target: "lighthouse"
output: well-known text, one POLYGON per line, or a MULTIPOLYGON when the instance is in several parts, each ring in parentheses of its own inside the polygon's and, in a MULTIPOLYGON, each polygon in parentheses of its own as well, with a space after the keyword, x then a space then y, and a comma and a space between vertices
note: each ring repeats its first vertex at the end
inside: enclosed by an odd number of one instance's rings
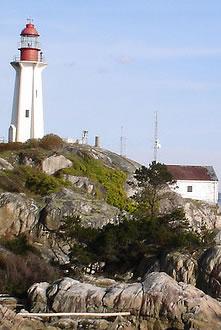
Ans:
POLYGON ((39 34, 31 20, 28 20, 27 24, 20 34, 21 38, 19 44, 20 57, 11 63, 16 72, 14 92, 12 114, 8 137, 9 142, 24 142, 32 138, 42 138, 44 134, 43 102, 42 89, 42 71, 47 65, 43 60, 42 54, 39 42, 39 34))

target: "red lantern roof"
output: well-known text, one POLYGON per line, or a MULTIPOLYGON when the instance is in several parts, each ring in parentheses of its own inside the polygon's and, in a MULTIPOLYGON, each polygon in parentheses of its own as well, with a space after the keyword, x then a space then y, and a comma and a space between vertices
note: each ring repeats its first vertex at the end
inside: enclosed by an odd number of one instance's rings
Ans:
POLYGON ((39 35, 34 25, 35 24, 29 23, 27 23, 25 28, 22 31, 20 35, 23 36, 37 36, 35 37, 39 36, 39 35))

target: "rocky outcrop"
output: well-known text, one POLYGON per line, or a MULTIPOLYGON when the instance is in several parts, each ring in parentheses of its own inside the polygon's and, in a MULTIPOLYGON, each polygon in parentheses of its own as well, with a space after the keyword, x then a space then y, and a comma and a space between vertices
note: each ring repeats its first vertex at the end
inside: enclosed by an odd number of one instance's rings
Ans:
POLYGON ((161 210, 160 210, 162 214, 169 213, 176 208, 183 208, 188 224, 189 228, 193 231, 199 233, 199 234, 205 232, 205 230, 213 230, 216 228, 221 230, 221 214, 219 209, 216 205, 212 205, 206 202, 182 198, 179 194, 169 191, 165 191, 165 197, 161 203, 161 210))
MULTIPOLYGON (((142 329, 165 329, 171 327, 178 329, 188 329, 192 328, 202 330, 206 330, 211 329, 216 330, 220 329, 221 315, 221 306, 219 302, 212 298, 206 295, 201 291, 190 285, 182 283, 178 283, 165 273, 157 273, 155 272, 148 275, 143 283, 119 284, 106 288, 99 287, 89 284, 79 282, 70 278, 65 278, 57 281, 47 287, 46 292, 43 292, 43 298, 39 300, 44 300, 46 294, 47 302, 46 308, 48 311, 61 312, 85 312, 128 311, 141 323, 147 325, 142 329)), ((39 298, 39 284, 34 284, 29 290, 29 296, 32 306, 32 311, 39 311, 42 307, 38 304, 39 298)))
POLYGON ((221 216, 218 211, 218 209, 216 205, 212 205, 205 202, 192 200, 184 200, 183 203, 184 211, 190 227, 193 231, 200 233, 204 230, 212 230, 215 228, 221 228, 221 216))
POLYGON ((93 193, 95 189, 95 185, 93 183, 89 178, 80 176, 75 176, 67 174, 64 174, 63 178, 69 182, 74 186, 81 189, 83 188, 86 193, 91 194, 93 193))
POLYGON ((28 199, 25 195, 21 194, 11 193, 2 193, 0 196, 0 236, 5 236, 9 237, 11 236, 15 236, 22 233, 30 232, 36 224, 38 220, 38 207, 32 199, 28 199))
POLYGON ((45 227, 50 230, 58 230, 61 224, 64 217, 80 216, 82 222, 85 226, 89 226, 97 228, 100 228, 108 223, 113 223, 118 221, 118 215, 120 211, 116 208, 112 206, 101 200, 92 199, 88 198, 84 195, 72 191, 68 189, 63 189, 61 192, 53 194, 46 199, 46 207, 42 210, 40 220, 45 227))
POLYGON ((198 263, 199 263, 199 268, 198 287, 199 287, 205 292, 219 300, 221 300, 221 245, 217 245, 206 250, 201 256, 198 263))
POLYGON ((197 269, 197 262, 192 256, 187 253, 186 254, 178 252, 171 252, 166 255, 161 261, 160 269, 165 272, 178 282, 182 282, 193 285, 194 286, 196 285, 197 269))
POLYGON ((87 157, 97 159, 103 161, 106 165, 114 168, 121 169, 121 170, 131 174, 135 172, 135 170, 141 166, 140 164, 125 157, 119 155, 111 151, 105 149, 92 147, 88 145, 70 145, 65 148, 65 151, 67 151, 71 153, 76 154, 82 157, 87 157))
POLYGON ((42 167, 42 171, 50 175, 51 175, 58 171, 62 169, 67 168, 72 166, 72 162, 68 159, 62 155, 53 155, 49 157, 44 159, 42 162, 41 167, 42 167))
POLYGON ((12 170, 14 168, 9 162, 2 158, 0 158, 0 170, 12 170))

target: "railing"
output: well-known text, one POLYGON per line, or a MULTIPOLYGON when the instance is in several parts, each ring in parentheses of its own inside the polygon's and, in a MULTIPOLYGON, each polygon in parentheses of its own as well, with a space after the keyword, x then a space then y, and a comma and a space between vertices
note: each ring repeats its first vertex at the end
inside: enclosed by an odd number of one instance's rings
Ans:
MULTIPOLYGON (((46 59, 45 60, 45 56, 41 55, 40 53, 37 61, 38 62, 45 63, 46 59)), ((21 55, 17 55, 12 58, 12 62, 17 62, 21 61, 20 56, 21 55)))
POLYGON ((37 41, 22 41, 18 42, 18 49, 23 48, 29 48, 40 49, 40 43, 37 41))

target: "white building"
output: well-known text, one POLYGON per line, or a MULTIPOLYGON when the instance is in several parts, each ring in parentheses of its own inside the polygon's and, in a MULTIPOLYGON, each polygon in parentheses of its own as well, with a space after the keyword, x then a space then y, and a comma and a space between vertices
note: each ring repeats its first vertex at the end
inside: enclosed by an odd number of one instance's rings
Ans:
POLYGON ((20 55, 19 59, 12 62, 11 64, 16 72, 14 93, 12 113, 11 124, 9 128, 9 133, 8 138, 9 142, 24 142, 31 138, 42 138, 44 134, 43 104, 42 89, 42 72, 47 64, 43 63, 42 54, 38 40, 39 35, 34 25, 30 21, 21 32, 21 40, 19 46, 20 55))
POLYGON ((174 165, 166 165, 169 171, 177 182, 176 184, 177 188, 174 190, 178 193, 184 198, 188 198, 205 201, 211 203, 218 203, 218 179, 214 170, 212 166, 196 166, 174 165))

